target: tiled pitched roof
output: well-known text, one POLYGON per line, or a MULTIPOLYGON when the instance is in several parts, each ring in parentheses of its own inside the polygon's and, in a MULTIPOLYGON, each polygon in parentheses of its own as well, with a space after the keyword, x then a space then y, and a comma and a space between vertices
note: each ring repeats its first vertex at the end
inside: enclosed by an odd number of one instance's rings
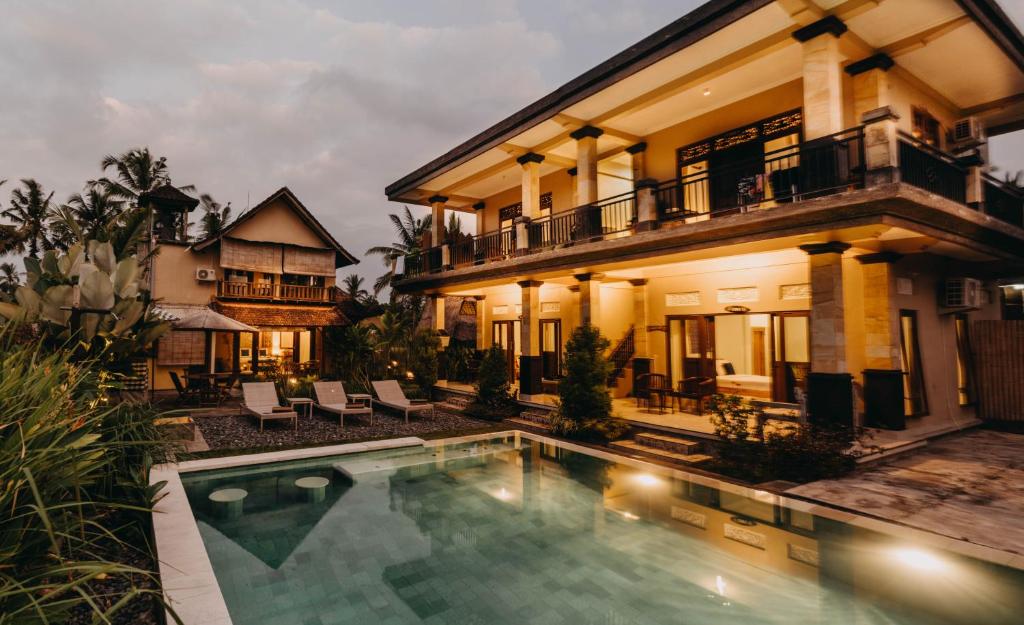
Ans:
POLYGON ((199 200, 188 195, 172 185, 166 184, 143 193, 139 197, 139 203, 144 204, 151 200, 159 200, 187 205, 191 211, 198 205, 199 200))
POLYGON ((215 302, 212 306, 217 312, 246 324, 259 327, 319 327, 343 325, 347 325, 351 322, 337 306, 325 307, 306 306, 227 304, 220 302, 215 302))

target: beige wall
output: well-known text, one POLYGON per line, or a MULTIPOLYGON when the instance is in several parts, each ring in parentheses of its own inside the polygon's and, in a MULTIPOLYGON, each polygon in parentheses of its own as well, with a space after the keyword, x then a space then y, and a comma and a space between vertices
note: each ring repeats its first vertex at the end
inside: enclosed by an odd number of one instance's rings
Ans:
POLYGON ((271 242, 284 243, 309 247, 327 247, 326 243, 311 229, 304 222, 284 200, 279 199, 273 203, 263 208, 254 216, 236 226, 231 233, 231 237, 258 242, 271 242))
POLYGON ((196 279, 196 269, 202 267, 214 269, 219 279, 221 275, 215 251, 211 250, 196 254, 190 247, 182 245, 162 244, 158 247, 153 266, 153 278, 154 282, 153 297, 170 304, 191 304, 206 305, 216 295, 216 282, 201 282, 196 279))

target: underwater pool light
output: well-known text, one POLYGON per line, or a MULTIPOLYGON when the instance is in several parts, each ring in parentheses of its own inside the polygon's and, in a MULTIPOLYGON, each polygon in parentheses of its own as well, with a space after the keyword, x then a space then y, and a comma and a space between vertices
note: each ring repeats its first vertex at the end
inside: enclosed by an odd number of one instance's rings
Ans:
POLYGON ((943 560, 929 552, 914 548, 900 548, 892 551, 892 557, 898 562, 907 566, 921 571, 932 572, 941 572, 947 568, 947 563, 943 560))

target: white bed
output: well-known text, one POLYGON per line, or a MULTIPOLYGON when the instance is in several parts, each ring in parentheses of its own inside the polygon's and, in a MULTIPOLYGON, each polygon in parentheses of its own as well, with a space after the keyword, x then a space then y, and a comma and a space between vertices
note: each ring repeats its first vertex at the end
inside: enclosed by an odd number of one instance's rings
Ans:
POLYGON ((724 394, 731 394, 762 399, 772 399, 772 380, 770 376, 749 374, 727 373, 732 364, 720 359, 716 364, 718 374, 716 378, 717 392, 724 394))

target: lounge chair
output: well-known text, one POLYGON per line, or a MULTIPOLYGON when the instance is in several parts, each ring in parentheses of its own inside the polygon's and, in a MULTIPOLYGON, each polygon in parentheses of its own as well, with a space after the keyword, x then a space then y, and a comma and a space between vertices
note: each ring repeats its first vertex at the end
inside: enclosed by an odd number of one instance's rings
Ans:
POLYGON ((178 400, 185 404, 196 403, 200 403, 201 399, 200 389, 192 386, 185 386, 177 372, 169 370, 168 374, 178 394, 178 400))
POLYGON ((260 425, 260 429, 262 433, 265 420, 291 419, 293 423, 293 427, 297 430, 298 415, 294 410, 280 405, 275 387, 272 382, 264 382, 260 383, 242 383, 243 397, 242 410, 258 418, 260 425))
POLYGON ((405 418, 405 422, 408 423, 410 412, 423 412, 428 411, 433 413, 434 405, 424 400, 410 400, 406 398, 397 380, 386 380, 382 381, 373 381, 372 386, 378 398, 376 403, 403 413, 405 418))
POLYGON ((373 422, 372 398, 369 405, 351 404, 347 395, 344 390, 343 383, 339 381, 333 382, 314 382, 313 387, 315 399, 314 407, 326 412, 339 415, 341 427, 344 427, 344 415, 369 415, 371 426, 373 422))

